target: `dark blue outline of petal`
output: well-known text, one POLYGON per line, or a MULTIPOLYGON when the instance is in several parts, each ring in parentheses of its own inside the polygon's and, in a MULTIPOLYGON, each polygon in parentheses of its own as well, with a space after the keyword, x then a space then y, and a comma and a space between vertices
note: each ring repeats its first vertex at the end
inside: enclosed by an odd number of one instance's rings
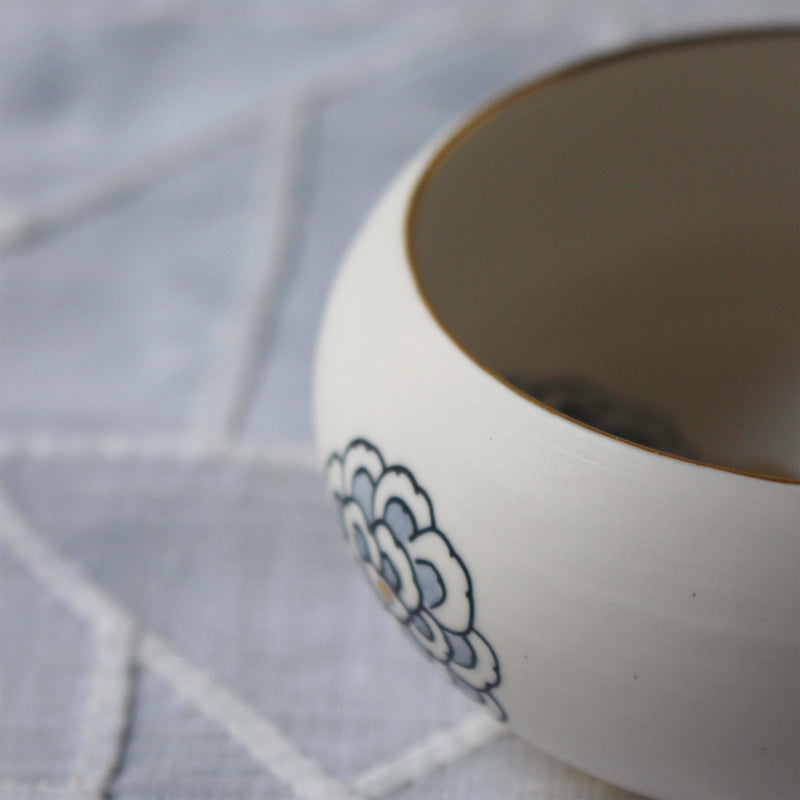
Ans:
POLYGON ((343 464, 349 452, 353 449, 362 445, 375 452, 381 464, 381 474, 386 471, 386 464, 381 451, 365 438, 357 438, 349 443, 341 457, 342 464, 343 464))
MULTIPOLYGON (((399 505, 412 522, 413 532, 409 537, 408 541, 412 541, 416 536, 419 531, 418 525, 415 517, 407 503, 401 498, 394 496, 385 505, 384 512, 380 518, 392 532, 394 539, 399 540, 393 527, 387 521, 385 512, 390 504, 395 504, 399 505)), ((374 492, 373 494, 373 504, 374 502, 374 492)))
MULTIPOLYGON (((420 495, 424 498, 430 512, 431 522, 429 528, 436 528, 436 523, 433 506, 429 496, 425 490, 418 484, 413 475, 406 467, 399 465, 385 466, 381 476, 381 478, 387 473, 392 472, 398 474, 403 474, 408 477, 410 481, 415 494, 420 495)), ((414 519, 416 532, 411 538, 413 540, 420 533, 419 522, 412 513, 410 516, 414 519)), ((411 510, 405 502, 402 497, 394 495, 390 499, 396 499, 404 503, 410 512, 411 510)), ((382 513, 378 515, 373 507, 374 519, 382 519, 382 513)))
POLYGON ((351 535, 353 535, 355 539, 355 546, 362 560, 363 561, 367 561, 369 557, 369 551, 366 539, 366 535, 359 525, 355 525, 351 535))
POLYGON ((371 525, 373 520, 371 517, 373 504, 372 500, 374 496, 375 485, 369 473, 364 467, 360 467, 353 475, 352 485, 354 486, 359 475, 365 475, 372 488, 372 492, 369 501, 369 509, 363 507, 354 493, 348 494, 348 499, 352 498, 359 506, 364 514, 367 523, 371 525))
POLYGON ((339 503, 339 519, 345 541, 349 541, 349 529, 345 522, 344 517, 344 507, 345 503, 341 501, 339 503))
POLYGON ((499 661, 495 652, 490 643, 474 628, 467 632, 468 634, 472 634, 479 638, 485 644, 492 656, 496 677, 494 681, 490 682, 484 682, 483 688, 479 689, 472 687, 479 691, 487 691, 498 686, 501 681, 499 661))
POLYGON ((378 571, 396 596, 399 596, 399 591, 403 586, 403 582, 393 562, 385 553, 381 552, 381 563, 378 571))
POLYGON ((460 639, 464 641, 471 655, 470 664, 462 664, 453 660, 452 654, 450 661, 466 669, 473 669, 477 662, 477 657, 473 648, 467 639, 467 634, 474 631, 470 630, 465 634, 454 634, 450 631, 446 631, 446 637, 451 648, 451 655, 454 651, 454 649, 451 641, 451 637, 460 639))
MULTIPOLYGON (((473 629, 474 615, 474 603, 471 576, 463 561, 453 548, 446 535, 436 528, 428 528, 418 534, 419 535, 430 533, 435 533, 443 539, 447 548, 449 556, 457 561, 466 578, 467 584, 467 590, 465 594, 469 602, 469 615, 467 627, 462 631, 456 631, 445 626, 439 623, 441 627, 455 634, 465 634, 473 629)), ((441 605, 446 597, 446 589, 445 596, 437 605, 441 605)))
MULTIPOLYGON (((409 631, 411 620, 417 617, 421 608, 430 613, 447 599, 447 589, 436 566, 424 559, 413 560, 409 557, 415 582, 419 591, 420 603, 415 610, 407 609, 409 617, 401 623, 406 633, 420 650, 432 661, 444 664, 453 682, 476 701, 488 706, 487 697, 500 713, 500 721, 505 721, 509 718, 490 690, 501 684, 501 669, 497 655, 488 641, 473 627, 474 617, 474 602, 471 576, 466 566, 451 544, 447 536, 436 527, 433 505, 427 492, 421 487, 408 469, 399 465, 387 465, 380 450, 365 438, 360 437, 351 441, 341 457, 335 452, 326 461, 326 470, 335 461, 339 461, 342 466, 349 451, 356 446, 364 446, 375 452, 381 465, 381 473, 373 484, 373 489, 387 471, 406 474, 415 493, 424 497, 430 511, 432 525, 421 530, 413 513, 401 496, 392 498, 404 505, 414 523, 415 532, 410 536, 410 542, 425 533, 434 532, 444 540, 449 556, 457 561, 466 578, 467 584, 466 596, 469 604, 469 626, 463 631, 453 631, 435 620, 444 633, 448 652, 446 660, 437 659, 409 631), (496 680, 479 690, 469 685, 448 668, 452 660, 453 648, 446 634, 466 638, 471 632, 484 642, 494 661, 496 680), (443 588, 443 597, 429 609, 422 604, 422 593, 413 566, 418 563, 425 563, 432 567, 437 575, 443 588)), ((340 519, 346 540, 349 536, 343 519, 344 505, 351 497, 335 491, 334 496, 340 505, 340 519)), ((367 519, 371 534, 376 524, 382 521, 382 516, 375 515, 373 490, 373 520, 367 519)), ((393 530, 387 525, 395 542, 409 556, 404 544, 399 542, 393 530)))
MULTIPOLYGON (((343 468, 343 458, 336 453, 333 453, 327 460, 325 463, 325 472, 327 478, 327 474, 330 470, 332 464, 337 461, 343 468)), ((334 500, 341 502, 343 498, 343 496, 337 489, 334 493, 334 500)))
POLYGON ((473 628, 470 632, 479 638, 484 643, 491 654, 493 659, 496 675, 496 680, 491 683, 487 683, 485 687, 486 690, 497 687, 501 681, 501 673, 499 660, 496 653, 491 645, 485 637, 478 631, 473 628))
MULTIPOLYGON (((345 541, 350 541, 350 533, 349 528, 345 522, 344 515, 345 507, 349 501, 355 502, 354 498, 345 495, 339 502, 339 517, 345 541)), ((371 534, 371 529, 368 527, 366 531, 361 530, 362 536, 366 539, 367 536, 371 534)), ((359 548, 358 551, 362 561, 368 561, 369 559, 365 559, 361 553, 359 548)))
MULTIPOLYGON (((424 565, 429 566, 436 576, 436 580, 441 590, 441 598, 434 603, 429 605, 425 604, 424 607, 429 611, 430 611, 440 606, 447 599, 447 589, 436 566, 430 561, 422 559, 416 559, 411 563, 418 565, 424 565)), ((417 578, 417 584, 420 588, 424 600, 424 594, 418 577, 415 569, 415 578, 417 578)))
MULTIPOLYGON (((397 594, 397 599, 410 614, 416 614, 422 606, 422 591, 417 580, 416 574, 413 568, 414 563, 402 542, 400 542, 394 534, 394 531, 381 519, 373 522, 370 526, 370 531, 377 544, 377 540, 374 535, 375 530, 379 525, 383 524, 390 533, 394 542, 398 548, 402 550, 412 568, 412 576, 420 599, 416 606, 409 608, 397 594)), ((380 553, 384 556, 384 552, 378 547, 380 553)), ((401 587, 402 585, 402 576, 401 578, 401 587)))
POLYGON ((419 614, 413 614, 409 619, 408 624, 410 628, 412 624, 419 630, 423 637, 432 641, 434 640, 433 634, 425 620, 421 618, 419 614), (415 620, 417 620, 428 630, 431 635, 429 637, 416 625, 415 620))
MULTIPOLYGON (((491 699, 500 715, 497 719, 499 722, 504 723, 508 721, 508 715, 504 708, 490 690, 485 692, 481 693, 482 698, 487 698, 491 699)), ((484 705, 488 705, 485 699, 481 699, 484 705)))
POLYGON ((411 633, 409 629, 411 625, 411 620, 419 616, 418 612, 409 615, 409 618, 402 623, 410 639, 414 642, 415 646, 427 656, 430 660, 441 664, 447 667, 452 657, 452 648, 445 635, 445 641, 447 648, 447 653, 444 659, 440 659, 435 656, 422 645, 411 633))
POLYGON ((504 722, 508 720, 508 716, 503 707, 497 700, 489 689, 483 690, 476 689, 448 670, 448 674, 452 680, 453 684, 463 693, 472 699, 484 705, 488 705, 486 702, 486 697, 491 698, 497 708, 500 712, 501 716, 499 721, 504 722))

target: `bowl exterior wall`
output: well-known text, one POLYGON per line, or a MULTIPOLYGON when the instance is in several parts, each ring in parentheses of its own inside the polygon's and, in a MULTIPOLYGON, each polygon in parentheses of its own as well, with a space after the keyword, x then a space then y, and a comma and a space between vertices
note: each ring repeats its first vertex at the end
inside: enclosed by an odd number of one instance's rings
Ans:
MULTIPOLYGON (((513 729, 547 752, 614 783, 658 797, 793 797, 798 785, 800 682, 800 487, 693 464, 635 447, 576 424, 531 402, 483 370, 447 336, 422 298, 409 265, 405 229, 410 199, 434 147, 414 161, 387 193, 357 239, 332 290, 320 335, 315 375, 315 425, 320 459, 336 472, 331 491, 344 495, 340 466, 350 445, 362 438, 381 455, 383 471, 406 471, 427 501, 452 556, 438 574, 463 589, 462 571, 469 577, 470 630, 490 647, 488 688, 475 699, 495 702, 513 729)), ((370 563, 365 542, 349 540, 362 567, 370 563)), ((371 576, 388 606, 398 601, 376 575, 371 576)), ((409 610, 394 606, 401 624, 409 626, 409 610)), ((411 554, 413 546, 393 529, 398 543, 411 554)), ((425 510, 412 514, 421 529, 425 510)))

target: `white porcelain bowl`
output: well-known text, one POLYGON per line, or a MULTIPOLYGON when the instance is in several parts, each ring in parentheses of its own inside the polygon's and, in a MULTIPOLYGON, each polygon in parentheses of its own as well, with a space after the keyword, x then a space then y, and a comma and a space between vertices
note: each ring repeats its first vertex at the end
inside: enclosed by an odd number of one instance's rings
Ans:
POLYGON ((656 45, 584 64, 515 91, 426 149, 395 182, 361 231, 333 287, 319 340, 315 390, 316 433, 348 544, 377 595, 417 644, 464 691, 540 748, 608 781, 658 797, 776 798, 797 793, 800 704, 800 381, 797 31, 729 35, 656 45), (569 417, 585 401, 614 409, 650 430, 638 445, 569 417), (544 398, 578 392, 557 411, 514 386, 544 386, 544 398))

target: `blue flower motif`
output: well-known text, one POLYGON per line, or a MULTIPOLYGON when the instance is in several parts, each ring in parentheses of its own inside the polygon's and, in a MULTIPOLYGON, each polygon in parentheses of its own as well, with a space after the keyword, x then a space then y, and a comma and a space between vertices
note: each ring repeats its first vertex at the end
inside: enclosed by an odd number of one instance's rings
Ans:
POLYGON ((497 657, 490 645, 473 627, 474 611, 472 585, 468 570, 445 536, 437 527, 431 501, 409 470, 399 465, 387 466, 379 450, 365 439, 355 439, 342 454, 333 453, 328 462, 328 481, 330 490, 339 506, 345 538, 380 600, 402 625, 425 654, 443 667, 457 686, 501 720, 507 719, 505 712, 490 691, 500 684, 500 672, 497 657))

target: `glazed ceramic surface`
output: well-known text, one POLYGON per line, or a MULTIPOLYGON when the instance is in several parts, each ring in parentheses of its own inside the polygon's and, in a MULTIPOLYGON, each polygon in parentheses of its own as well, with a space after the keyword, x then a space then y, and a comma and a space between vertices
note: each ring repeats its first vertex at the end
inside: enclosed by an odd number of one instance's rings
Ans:
POLYGON ((798 36, 786 31, 721 37, 652 47, 582 66, 514 93, 424 151, 392 186, 360 233, 333 288, 319 340, 314 397, 318 445, 348 547, 376 594, 416 646, 463 691, 540 748, 606 780, 658 797, 791 797, 797 792, 800 694, 800 524, 798 366, 798 36), (555 411, 511 383, 573 375, 668 415, 692 444, 692 459, 627 442, 555 411))

